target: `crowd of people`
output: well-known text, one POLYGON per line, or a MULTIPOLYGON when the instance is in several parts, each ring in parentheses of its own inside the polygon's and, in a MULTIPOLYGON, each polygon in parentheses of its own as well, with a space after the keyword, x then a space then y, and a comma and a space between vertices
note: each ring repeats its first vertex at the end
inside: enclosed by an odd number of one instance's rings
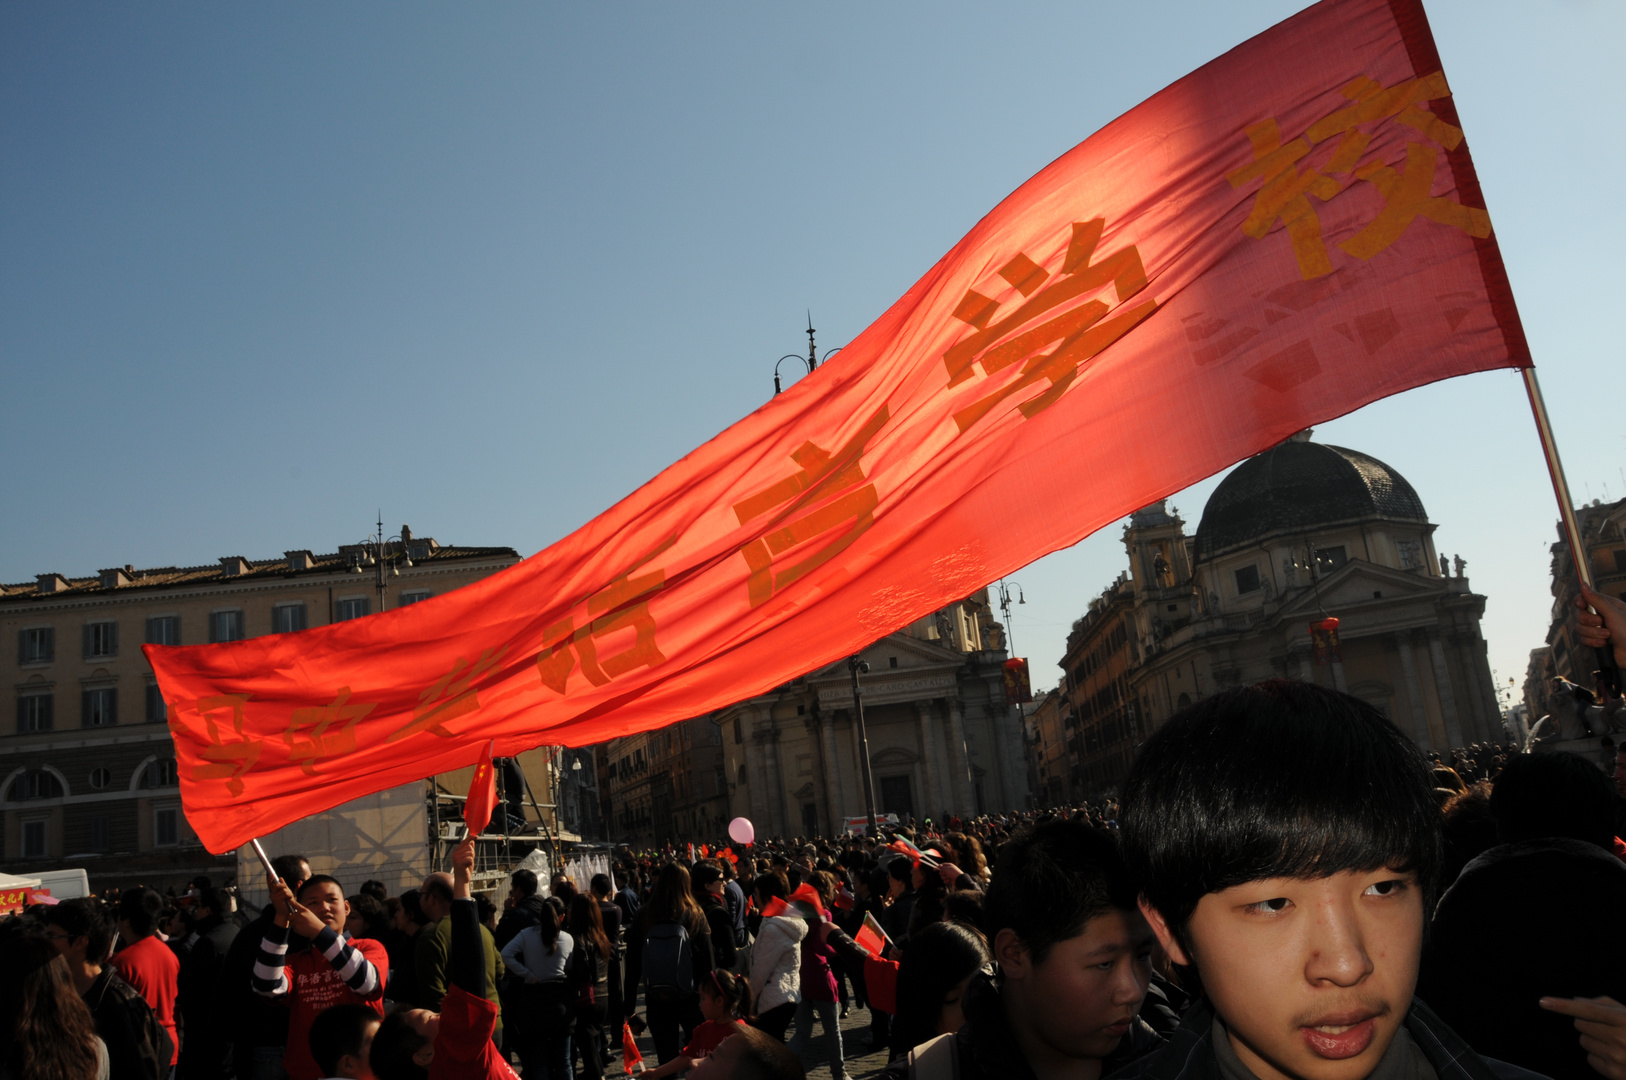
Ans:
MULTIPOLYGON (((1171 719, 1143 745, 1118 802, 902 827, 881 836, 816 837, 632 854, 584 883, 517 870, 500 898, 473 893, 473 840, 456 847, 450 868, 393 897, 371 880, 353 895, 298 854, 279 855, 263 911, 236 911, 231 892, 201 879, 172 903, 147 888, 35 907, 0 924, 0 1080, 600 1080, 607 1075, 802 1078, 808 1054, 843 1078, 848 1058, 842 1020, 860 1010, 865 1053, 887 1052, 886 1080, 999 1077, 1152 1080, 1626 1078, 1626 841, 1626 747, 1611 777, 1581 756, 1485 744, 1431 759, 1360 699, 1309 684, 1275 681, 1214 694, 1171 719), (643 1063, 634 1036, 647 1031, 656 1063, 643 1063)), ((1626 607, 1586 594, 1606 615, 1581 624, 1589 645, 1626 640, 1626 607)))

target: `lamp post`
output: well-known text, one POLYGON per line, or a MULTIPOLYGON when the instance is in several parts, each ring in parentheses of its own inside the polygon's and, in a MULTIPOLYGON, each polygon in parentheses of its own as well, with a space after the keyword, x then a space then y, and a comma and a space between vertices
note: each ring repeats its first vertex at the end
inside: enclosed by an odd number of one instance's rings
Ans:
POLYGON ((1025 606, 1025 597, 1019 584, 1014 581, 1007 582, 1002 578, 996 587, 1004 621, 1005 638, 1009 657, 1015 657, 1015 653, 1010 610, 1011 606, 1011 592, 1014 588, 1017 598, 1017 604, 1025 606))
POLYGON ((353 568, 355 573, 362 574, 364 567, 373 567, 379 612, 385 610, 386 568, 390 577, 398 577, 402 563, 409 568, 413 566, 409 549, 411 530, 403 524, 399 535, 384 537, 380 510, 375 532, 359 543, 361 554, 353 568))
POLYGON ((861 764, 861 770, 868 821, 868 835, 874 837, 878 835, 878 829, 872 776, 859 675, 869 671, 869 665, 856 655, 849 658, 848 664, 851 675, 853 697, 855 709, 855 728, 861 764))
MULTIPOLYGON (((806 364, 808 374, 814 372, 820 363, 815 344, 815 330, 812 325, 809 311, 807 333, 809 340, 808 354, 804 357, 797 353, 786 354, 779 359, 774 368, 774 396, 778 395, 783 391, 778 367, 786 360, 795 359, 806 364)), ((827 362, 842 347, 837 347, 824 353, 823 362, 827 362)))

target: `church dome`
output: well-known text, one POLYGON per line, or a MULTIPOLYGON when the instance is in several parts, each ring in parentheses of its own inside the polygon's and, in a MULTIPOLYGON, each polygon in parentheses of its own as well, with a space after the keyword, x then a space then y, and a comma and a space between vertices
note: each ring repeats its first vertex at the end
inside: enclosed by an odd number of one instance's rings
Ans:
POLYGON ((1206 504, 1195 537, 1195 555, 1202 561, 1283 532, 1309 532, 1331 525, 1365 519, 1383 519, 1427 524, 1427 514, 1414 489, 1398 472, 1370 456, 1341 447, 1311 442, 1303 434, 1246 460, 1222 481, 1206 504))

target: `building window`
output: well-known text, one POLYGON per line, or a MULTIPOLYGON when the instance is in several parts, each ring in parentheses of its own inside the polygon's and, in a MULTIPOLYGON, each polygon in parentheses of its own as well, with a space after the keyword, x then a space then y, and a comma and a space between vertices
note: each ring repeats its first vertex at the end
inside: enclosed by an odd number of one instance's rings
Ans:
POLYGON ((1239 595, 1258 591, 1261 587, 1260 573, 1256 564, 1238 568, 1234 573, 1237 591, 1239 595))
POLYGON ((155 846, 176 846, 179 842, 178 810, 172 807, 154 809, 153 832, 155 846))
POLYGON ((21 826, 22 834, 22 857, 27 858, 44 858, 47 854, 47 820, 24 821, 21 826))
POLYGON ((146 643, 167 646, 180 645, 179 616, 170 615, 150 618, 146 619, 146 643))
POLYGON ((62 785, 53 773, 42 769, 34 769, 24 773, 13 782, 8 795, 9 801, 16 802, 30 801, 63 797, 64 793, 62 785))
POLYGON ((401 593, 398 602, 399 606, 406 606, 426 600, 430 598, 434 595, 431 591, 425 590, 415 590, 401 593))
POLYGON ((52 727, 52 712, 53 696, 49 694, 32 694, 18 697, 17 702, 17 733, 28 733, 50 731, 52 727))
POLYGON ((370 600, 365 597, 340 599, 336 602, 335 621, 347 621, 365 616, 370 613, 370 600))
POLYGON ((48 627, 21 630, 19 634, 19 663, 26 664, 51 662, 54 658, 54 628, 48 627))
POLYGON ((92 770, 89 775, 88 781, 91 788, 98 791, 106 789, 111 782, 111 771, 104 767, 99 767, 92 770))
POLYGON ((117 721, 117 693, 115 687, 82 690, 82 727, 113 726, 117 721))
POLYGON ((143 771, 140 783, 141 789, 150 790, 176 787, 178 783, 176 762, 174 758, 163 758, 148 762, 143 771))
POLYGON ((1333 572, 1348 562, 1345 546, 1340 546, 1316 549, 1314 553, 1318 573, 1324 575, 1333 572))
POLYGON ((1397 541, 1397 550, 1401 569, 1414 570, 1423 568, 1422 550, 1420 542, 1414 539, 1402 539, 1397 541))
POLYGON ((83 628, 83 655, 85 659, 111 658, 117 656, 118 646, 117 623, 107 621, 86 624, 83 628))
POLYGON ((94 852, 104 852, 110 849, 110 822, 107 815, 94 815, 90 821, 90 850, 94 852))
POLYGON ((212 612, 210 616, 210 643, 216 643, 237 641, 244 639, 243 612, 239 609, 212 612))
POLYGON ((736 715, 733 721, 733 734, 734 742, 737 746, 743 743, 743 734, 742 719, 736 715))
POLYGON ((307 604, 301 603, 280 604, 273 608, 272 633, 286 633, 304 631, 307 627, 307 604))
POLYGON ((148 683, 145 688, 145 722, 150 723, 160 723, 165 722, 167 715, 166 705, 162 697, 160 689, 156 683, 148 683))

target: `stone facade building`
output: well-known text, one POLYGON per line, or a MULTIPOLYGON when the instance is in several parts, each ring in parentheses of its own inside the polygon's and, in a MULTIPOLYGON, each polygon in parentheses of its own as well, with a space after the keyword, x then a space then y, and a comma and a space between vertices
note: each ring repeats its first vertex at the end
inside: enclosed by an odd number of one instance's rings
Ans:
MULTIPOLYGON (((1574 600, 1580 589, 1561 521, 1557 523, 1558 539, 1551 547, 1551 591, 1554 598, 1551 622, 1544 647, 1532 651, 1523 691, 1530 724, 1552 711, 1549 699, 1553 677, 1560 677, 1591 690, 1596 662, 1594 652, 1579 643, 1574 616, 1574 600)), ((1577 521, 1597 591, 1626 600, 1626 498, 1609 504, 1596 500, 1575 510, 1577 521)))
POLYGON ((231 878, 235 856, 212 857, 199 845, 181 810, 174 748, 153 674, 141 651, 142 644, 197 644, 298 631, 422 600, 480 578, 519 561, 513 549, 448 547, 408 535, 402 559, 380 593, 364 547, 354 545, 323 556, 299 549, 272 561, 229 557, 210 567, 112 568, 86 578, 41 573, 33 583, 0 585, 0 634, 16 643, 16 651, 0 650, 0 683, 11 692, 12 721, 0 727, 0 868, 10 872, 80 867, 88 870, 93 889, 131 884, 180 885, 196 873, 231 878))
POLYGON ((1433 547, 1433 526, 1412 486, 1391 468, 1360 452, 1312 442, 1307 431, 1246 461, 1222 481, 1205 507, 1195 536, 1186 536, 1183 521, 1159 503, 1133 514, 1123 534, 1130 570, 1102 594, 1074 627, 1063 662, 1063 725, 1069 737, 1068 798, 1115 794, 1141 742, 1169 716, 1214 691, 1275 677, 1311 681, 1352 693, 1379 708, 1429 751, 1502 737, 1501 716, 1479 626, 1486 598, 1472 592, 1460 558, 1454 572, 1433 547), (1316 651, 1310 624, 1337 617, 1338 647, 1316 651))
MULTIPOLYGON (((612 839, 636 845, 720 838, 732 817, 747 817, 761 836, 835 835, 846 820, 866 815, 855 728, 851 669, 844 659, 757 697, 680 724, 603 744, 599 755, 612 839)), ((943 820, 949 815, 1027 808, 1030 800, 1020 710, 1006 702, 1002 665, 1006 658, 1002 626, 993 620, 986 589, 871 644, 858 655, 869 669, 860 675, 877 813, 943 820)))

